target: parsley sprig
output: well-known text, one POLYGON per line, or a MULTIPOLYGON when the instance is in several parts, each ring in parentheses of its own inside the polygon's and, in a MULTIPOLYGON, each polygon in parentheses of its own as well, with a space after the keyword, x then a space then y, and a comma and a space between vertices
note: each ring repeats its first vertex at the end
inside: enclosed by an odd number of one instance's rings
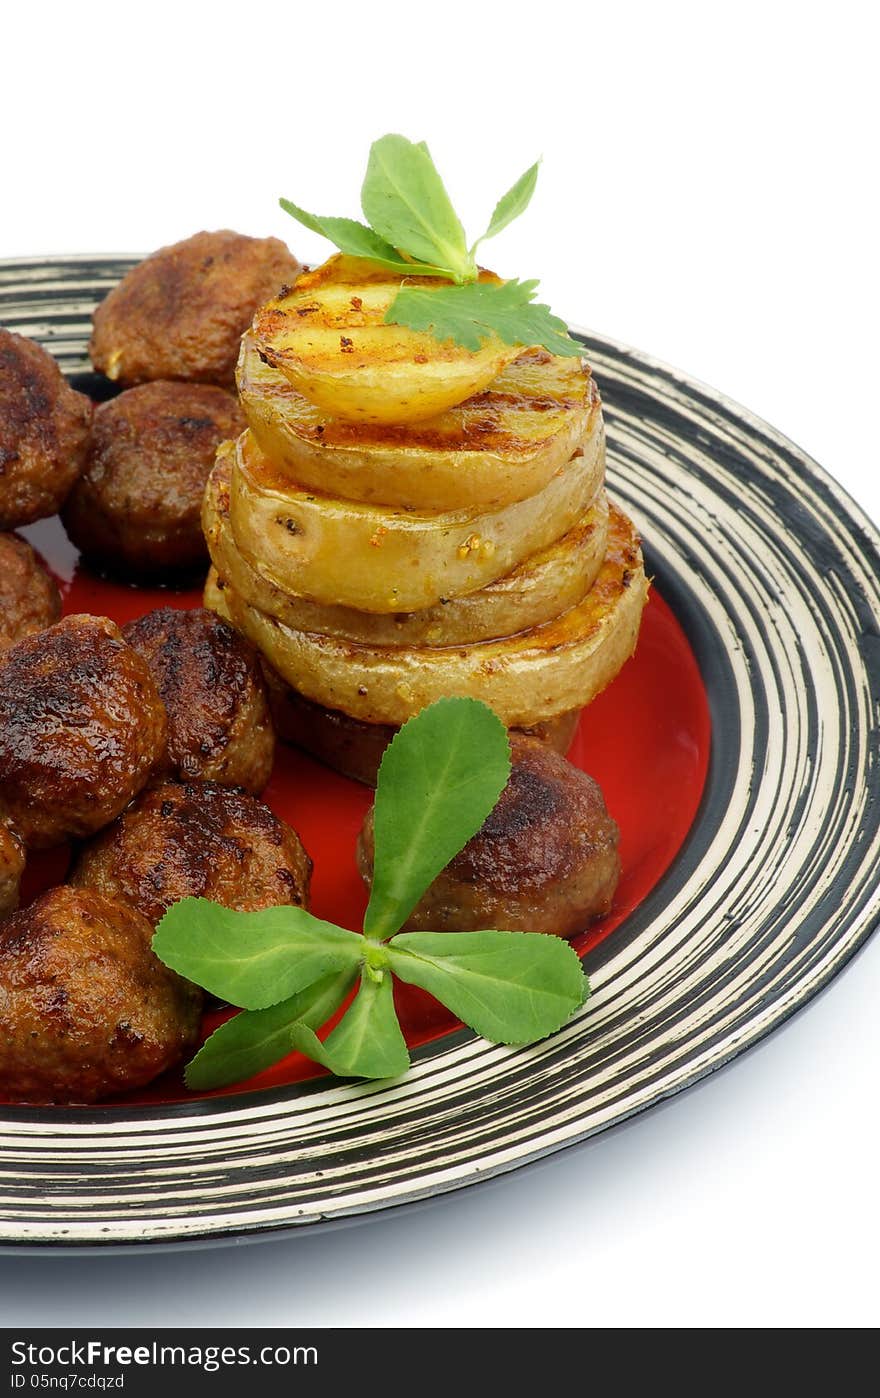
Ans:
POLYGON ((497 235, 526 210, 536 187, 539 163, 530 166, 498 201, 485 232, 468 247, 465 232, 425 143, 414 143, 399 134, 387 134, 372 144, 361 196, 366 224, 349 218, 317 217, 282 197, 280 206, 307 228, 331 240, 342 253, 371 260, 387 270, 407 275, 442 279, 445 284, 432 287, 402 285, 384 320, 433 334, 439 341, 451 340, 473 351, 494 334, 510 345, 541 345, 557 356, 582 355, 584 347, 569 336, 565 325, 545 304, 534 302, 538 281, 480 282, 475 253, 480 243, 497 235))
POLYGON ((493 711, 474 699, 450 698, 435 702, 403 727, 386 750, 379 772, 374 811, 374 876, 362 935, 336 926, 293 906, 242 913, 203 899, 182 899, 165 914, 153 938, 154 951, 167 966, 242 1010, 213 1033, 185 1070, 187 1086, 200 1090, 238 1083, 296 1050, 340 1076, 383 1078, 403 1074, 411 1062, 394 1007, 393 977, 425 989, 483 1037, 504 1044, 529 1044, 557 1030, 585 1000, 590 990, 577 955, 565 941, 543 934, 491 930, 461 933, 398 932, 430 883, 478 830, 493 809, 510 775, 508 733, 493 711), (322 1041, 317 1032, 336 1014, 356 986, 357 993, 340 1021, 322 1041))

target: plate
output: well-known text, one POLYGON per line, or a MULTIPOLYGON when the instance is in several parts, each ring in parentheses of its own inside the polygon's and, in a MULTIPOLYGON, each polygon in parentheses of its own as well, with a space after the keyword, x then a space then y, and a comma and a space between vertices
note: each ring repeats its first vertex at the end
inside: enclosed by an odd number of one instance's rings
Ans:
MULTIPOLYGON (((341 1083, 320 1079, 214 1098, 83 1109, 0 1107, 0 1245, 77 1247, 222 1241, 338 1221, 452 1190, 513 1169, 609 1128, 696 1082, 754 1044, 817 994, 862 946, 880 919, 880 805, 877 794, 880 670, 880 553, 876 531, 834 482, 785 438, 725 398, 642 355, 590 335, 583 336, 607 408, 610 489, 644 530, 647 568, 696 658, 711 717, 711 754, 697 814, 684 843, 662 877, 614 931, 585 952, 594 993, 588 1008, 552 1038, 526 1049, 491 1046, 465 1030, 445 1032, 418 1047, 409 1075, 389 1083, 341 1083)), ((90 311, 133 259, 84 257, 0 263, 0 323, 45 342, 75 380, 84 373, 90 311)), ((680 806, 678 782, 673 772, 633 793, 655 812, 680 806)), ((656 676, 646 709, 660 723, 682 700, 670 675, 656 676)))

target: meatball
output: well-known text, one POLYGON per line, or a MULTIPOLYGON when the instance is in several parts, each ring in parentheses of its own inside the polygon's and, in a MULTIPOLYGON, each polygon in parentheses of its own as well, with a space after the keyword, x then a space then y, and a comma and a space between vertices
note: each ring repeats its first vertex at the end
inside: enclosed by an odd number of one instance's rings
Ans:
MULTIPOLYGON (((492 928, 553 933, 569 937, 584 929, 591 920, 609 911, 619 877, 618 828, 607 812, 602 792, 596 781, 535 738, 511 733, 512 768, 509 782, 483 826, 431 885, 405 924, 407 930, 466 931, 492 928)), ((373 856, 373 824, 370 810, 359 840, 358 863, 366 883, 371 880, 373 856)))
POLYGON ((125 625, 122 638, 142 656, 151 670, 168 715, 167 760, 163 769, 182 780, 211 780, 259 794, 268 782, 273 767, 275 740, 261 667, 255 649, 215 613, 206 609, 180 610, 164 607, 125 625))
POLYGON ((202 497, 219 442, 242 431, 245 422, 235 397, 212 385, 155 382, 125 392, 96 408, 87 463, 61 514, 70 538, 86 556, 111 569, 144 574, 207 567, 208 556, 200 521, 202 497))
POLYGON ((72 837, 85 837, 110 822, 145 784, 154 766, 164 757, 166 732, 165 710, 145 660, 123 642, 119 628, 107 618, 72 615, 39 634, 25 638, 0 656, 0 814, 30 848, 50 847, 72 837))
MULTIPOLYGON (((269 692, 269 701, 276 732, 283 741, 296 745, 329 767, 369 786, 375 786, 379 766, 386 747, 398 730, 395 726, 367 723, 339 711, 326 708, 310 700, 285 683, 265 661, 263 666, 269 692)), ((527 731, 558 752, 565 753, 570 748, 581 711, 576 709, 535 725, 527 731)))
POLYGON ((256 310, 286 283, 293 283, 301 270, 299 262, 278 238, 252 238, 228 230, 201 233, 161 249, 132 269, 95 310, 90 352, 94 367, 125 386, 158 379, 173 379, 232 386, 241 336, 248 327, 256 310))
POLYGON ((18 906, 19 886, 25 863, 24 849, 16 836, 5 824, 0 823, 0 918, 4 917, 15 910, 18 906))
POLYGON ((58 620, 61 612, 61 599, 56 583, 44 568, 35 552, 27 541, 12 534, 0 534, 0 653, 25 636, 46 628, 58 620))
POLYGON ((51 890, 0 925, 0 1093, 16 1101, 84 1103, 145 1085, 180 1059, 198 1040, 202 993, 167 969, 151 951, 152 928, 140 914, 93 891, 60 887, 51 890))
POLYGON ((53 357, 35 342, 0 328, 0 531, 14 528, 56 514, 85 465, 92 412, 91 400, 69 387, 53 357))
POLYGON ((71 874, 73 885, 89 887, 134 906, 155 926, 171 904, 187 896, 208 898, 234 909, 248 911, 278 905, 307 906, 311 862, 295 832, 276 818, 269 808, 249 795, 211 782, 178 784, 166 782, 147 789, 117 821, 83 848, 71 874))

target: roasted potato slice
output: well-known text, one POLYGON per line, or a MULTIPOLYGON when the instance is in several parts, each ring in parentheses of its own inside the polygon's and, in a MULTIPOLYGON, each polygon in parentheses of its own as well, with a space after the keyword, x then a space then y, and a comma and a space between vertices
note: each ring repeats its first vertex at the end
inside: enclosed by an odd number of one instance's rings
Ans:
POLYGON ((256 440, 277 469, 303 486, 350 499, 416 509, 438 510, 499 505, 526 498, 541 490, 587 436, 598 429, 601 410, 599 396, 587 366, 577 358, 554 357, 541 348, 523 351, 484 389, 437 416, 418 422, 353 422, 327 415, 295 388, 287 375, 268 360, 251 333, 243 338, 237 373, 242 406, 256 440))
POLYGON ((229 524, 232 443, 221 446, 203 501, 203 529, 217 572, 245 602, 296 629, 346 637, 365 644, 419 646, 451 645, 502 637, 540 624, 580 601, 592 585, 605 556, 608 510, 606 495, 602 490, 588 510, 560 540, 520 564, 514 571, 477 592, 412 613, 372 614, 346 607, 320 604, 285 593, 257 572, 237 549, 229 524))
MULTIPOLYGON (((284 740, 303 749, 328 766, 367 785, 375 786, 380 762, 385 749, 399 728, 380 724, 368 724, 337 711, 327 709, 304 698, 281 680, 266 666, 266 676, 272 708, 279 734, 284 740)), ((571 745, 580 715, 579 709, 535 726, 529 733, 563 756, 571 745)))
MULTIPOLYGON (((365 722, 308 700, 279 677, 265 660, 263 665, 276 733, 282 741, 299 747, 327 766, 369 786, 375 786, 380 762, 386 748, 399 726, 365 722)), ((519 731, 527 733, 562 755, 567 753, 573 740, 581 712, 579 708, 519 731)), ((226 620, 232 622, 226 602, 226 585, 212 568, 205 585, 205 604, 226 620)))
MULTIPOLYGON (((253 320, 253 333, 257 351, 284 374, 298 391, 327 414, 357 422, 403 423, 433 417, 485 388, 521 350, 492 335, 477 352, 397 324, 385 324, 385 315, 402 283, 401 274, 384 270, 367 261, 337 254, 318 268, 300 275, 292 288, 260 309, 253 320)), ((449 284, 440 279, 412 276, 407 282, 431 290, 449 284)), ((481 272, 481 280, 499 281, 492 273, 481 272)))
POLYGON ((504 640, 487 641, 467 647, 436 648, 369 647, 328 636, 294 630, 250 607, 227 586, 222 597, 233 624, 255 643, 276 673, 310 700, 370 723, 400 724, 439 697, 464 694, 488 703, 508 727, 527 727, 589 703, 612 680, 635 647, 647 589, 638 536, 630 519, 611 505, 607 557, 592 588, 581 603, 547 624, 504 640))
POLYGON ((597 434, 534 497, 492 510, 463 510, 432 514, 399 511, 305 491, 278 474, 247 431, 238 439, 230 492, 230 525, 236 547, 255 571, 282 592, 368 612, 391 613, 417 611, 483 588, 568 532, 594 500, 604 480, 604 435, 597 434))

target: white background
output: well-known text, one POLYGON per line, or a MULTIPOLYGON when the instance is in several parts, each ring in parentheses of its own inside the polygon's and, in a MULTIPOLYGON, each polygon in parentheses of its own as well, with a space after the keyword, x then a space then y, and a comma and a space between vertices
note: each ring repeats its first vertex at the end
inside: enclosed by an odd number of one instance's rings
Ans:
MULTIPOLYGON (((5 13, 0 257, 69 251, 146 251, 206 226, 286 237, 299 255, 316 262, 328 249, 277 210, 279 193, 321 213, 353 214, 370 139, 391 129, 428 141, 472 235, 481 229, 497 196, 539 153, 545 160, 531 212, 490 248, 501 274, 541 277, 546 300, 565 317, 656 354, 744 402, 813 453, 876 519, 880 514, 876 417, 878 287, 876 10, 870 3, 561 3, 329 4, 18 5, 5 13)), ((344 1230, 217 1252, 172 1256, 0 1259, 0 1324, 90 1324, 631 1326, 874 1325, 878 1320, 878 1108, 880 940, 807 1012, 732 1068, 639 1122, 497 1184, 344 1230)))

